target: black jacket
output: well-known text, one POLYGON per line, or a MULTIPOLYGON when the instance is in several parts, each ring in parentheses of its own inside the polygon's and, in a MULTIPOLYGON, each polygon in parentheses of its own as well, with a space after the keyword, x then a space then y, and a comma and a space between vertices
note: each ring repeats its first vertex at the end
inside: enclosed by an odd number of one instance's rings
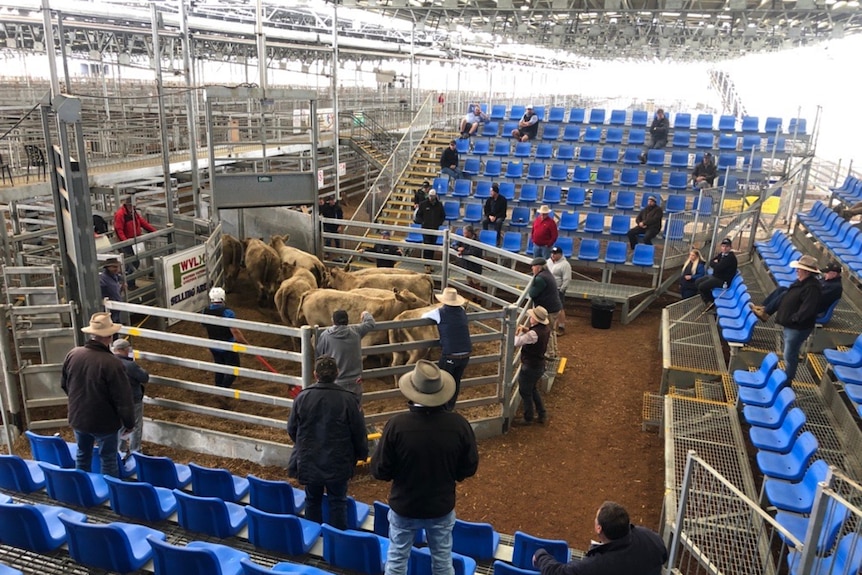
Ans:
POLYGON ((353 475, 356 462, 368 458, 367 433, 364 419, 355 395, 336 383, 318 383, 302 391, 296 398, 288 420, 287 431, 294 444, 288 464, 288 476, 297 478, 301 484, 349 480, 353 475))
POLYGON ((558 287, 552 274, 545 266, 534 278, 531 286, 528 291, 528 295, 533 301, 534 307, 543 306, 549 314, 558 312, 563 308, 560 300, 558 287))
POLYGON ((441 155, 440 162, 441 168, 449 168, 453 165, 457 166, 459 162, 459 156, 458 152, 450 147, 446 147, 443 151, 441 155))
POLYGON ((636 218, 636 223, 644 223, 647 229, 657 231, 661 230, 663 211, 661 207, 657 205, 651 206, 653 207, 648 206, 641 210, 636 218))
POLYGON ((718 253, 714 257, 710 262, 710 266, 713 270, 713 276, 729 284, 733 279, 736 274, 738 265, 736 255, 731 251, 726 254, 718 253))
POLYGON ((821 295, 821 286, 819 280, 813 275, 809 275, 804 281, 794 281, 790 286, 782 299, 776 314, 776 323, 790 329, 803 330, 813 328, 819 311, 821 295))
POLYGON ((141 403, 144 395, 144 384, 148 383, 149 373, 131 358, 121 356, 114 354, 121 362, 126 372, 132 392, 132 398, 135 403, 141 403))
POLYGON ((388 503, 396 513, 404 517, 422 519, 442 517, 454 509, 456 496, 455 484, 476 473, 478 466, 478 453, 475 436, 472 428, 465 418, 458 413, 446 410, 446 406, 424 407, 410 404, 410 412, 396 415, 387 422, 371 461, 371 473, 378 480, 393 481, 388 503))
POLYGON ((486 201, 484 205, 483 211, 486 218, 489 216, 495 216, 499 220, 505 220, 507 215, 507 202, 506 198, 498 194, 496 199, 490 196, 486 201))
POLYGON ((106 345, 91 339, 85 345, 72 349, 65 358, 61 376, 61 386, 68 397, 68 420, 71 427, 76 430, 97 435, 119 431, 121 427, 132 430, 135 426, 134 412, 131 388, 123 364, 109 349, 106 345))
POLYGON ((445 213, 443 205, 438 199, 433 202, 429 199, 420 204, 417 210, 416 219, 423 229, 430 229, 437 230, 445 221, 445 213))
POLYGON ((841 277, 840 275, 831 280, 820 280, 821 290, 821 296, 818 310, 819 313, 823 313, 837 300, 841 298, 843 291, 841 277))
POLYGON ((668 136, 669 126, 669 121, 666 114, 664 117, 660 119, 656 116, 653 120, 649 131, 653 139, 662 139, 666 140, 668 136))
POLYGON ((648 529, 632 525, 628 534, 621 538, 602 544, 592 546, 583 559, 564 564, 557 561, 543 549, 536 552, 536 563, 542 575, 661 575, 661 569, 668 557, 667 549, 662 540, 656 533, 648 529))
POLYGON ((711 162, 707 164, 702 161, 696 165, 693 172, 693 180, 696 180, 699 176, 703 176, 710 185, 713 185, 717 173, 717 169, 715 163, 711 162))

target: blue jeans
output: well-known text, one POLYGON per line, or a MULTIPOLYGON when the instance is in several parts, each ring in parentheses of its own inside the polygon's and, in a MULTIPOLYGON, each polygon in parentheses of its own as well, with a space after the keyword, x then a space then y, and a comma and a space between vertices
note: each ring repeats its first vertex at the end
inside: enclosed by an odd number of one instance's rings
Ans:
POLYGON ((347 518, 347 496, 348 480, 328 481, 324 483, 309 483, 305 485, 306 501, 305 518, 316 523, 323 523, 322 504, 323 493, 325 488, 327 494, 329 507, 329 524, 338 529, 344 530, 348 529, 347 518))
POLYGON ((446 404, 447 410, 453 410, 457 401, 460 390, 461 379, 466 368, 469 362, 469 356, 461 358, 457 358, 442 356, 438 361, 438 367, 452 376, 455 382, 455 392, 451 399, 446 404))
POLYGON ((401 516, 390 509, 388 513, 390 544, 385 569, 385 575, 406 575, 410 553, 414 542, 416 533, 421 530, 425 531, 432 562, 432 575, 454 575, 454 568, 452 562, 452 531, 456 517, 454 510, 442 517, 429 519, 415 519, 401 516))
POLYGON ((785 371, 788 383, 792 382, 796 374, 798 363, 799 352, 804 342, 814 329, 812 328, 801 330, 793 329, 785 327, 783 332, 784 338, 784 351, 785 371))
MULTIPOLYGON (((218 350, 210 350, 216 364, 240 367, 240 357, 238 352, 218 350)), ((215 384, 219 387, 230 388, 236 378, 234 374, 219 373, 215 373, 215 384)))
POLYGON ((462 174, 460 169, 454 168, 445 167, 441 169, 441 174, 447 175, 453 180, 457 180, 462 178, 462 174))
POLYGON ((787 287, 778 287, 769 294, 763 301, 763 306, 767 314, 772 315, 776 313, 782 300, 788 289, 787 287))
POLYGON ((519 394, 523 402, 524 421, 531 422, 533 419, 534 403, 537 412, 539 421, 544 421, 546 417, 546 411, 539 391, 537 385, 543 376, 545 371, 544 366, 540 367, 529 367, 523 364, 520 369, 518 381, 519 383, 519 394))
POLYGON ((106 434, 92 434, 77 430, 74 431, 78 448, 76 455, 76 469, 89 472, 91 467, 94 445, 97 440, 100 446, 99 456, 102 474, 114 477, 119 477, 118 453, 119 441, 119 430, 106 434))
POLYGON ((551 252, 552 246, 542 246, 534 245, 534 257, 541 257, 546 259, 546 260, 550 259, 551 252))

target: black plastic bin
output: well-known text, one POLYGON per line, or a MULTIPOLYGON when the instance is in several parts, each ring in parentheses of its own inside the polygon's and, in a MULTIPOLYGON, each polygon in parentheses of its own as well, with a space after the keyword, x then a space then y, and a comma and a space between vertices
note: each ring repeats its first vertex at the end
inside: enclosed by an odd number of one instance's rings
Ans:
POLYGON ((592 316, 591 321, 592 327, 596 329, 610 329, 615 308, 615 304, 610 301, 602 299, 595 299, 591 301, 592 316))

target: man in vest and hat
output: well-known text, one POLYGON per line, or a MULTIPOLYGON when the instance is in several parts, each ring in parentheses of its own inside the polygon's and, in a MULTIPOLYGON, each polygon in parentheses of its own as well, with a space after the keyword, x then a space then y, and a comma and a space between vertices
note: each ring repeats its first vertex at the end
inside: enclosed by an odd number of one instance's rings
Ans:
POLYGON ((533 422, 534 405, 538 415, 537 422, 543 425, 548 417, 538 388, 538 384, 545 372, 545 362, 544 357, 550 337, 551 330, 549 326, 550 321, 548 313, 544 307, 538 306, 527 311, 528 319, 528 324, 518 326, 514 342, 514 347, 521 347, 521 364, 518 381, 519 385, 519 394, 523 402, 524 424, 529 425, 533 422))
POLYGON ((119 477, 118 452, 120 431, 129 432, 136 426, 131 388, 124 367, 111 351, 110 347, 114 336, 123 328, 121 324, 113 323, 108 312, 100 312, 92 315, 88 326, 80 330, 91 337, 84 345, 72 349, 65 358, 61 374, 61 387, 68 397, 68 421, 74 431, 77 443, 76 469, 90 472, 94 445, 99 442, 101 473, 115 477, 119 477))
MULTIPOLYGON (((222 318, 236 318, 235 313, 226 307, 225 302, 226 293, 224 289, 216 286, 211 289, 209 293, 210 305, 202 312, 206 315, 222 318)), ((209 339, 226 342, 239 342, 246 345, 250 345, 238 328, 212 324, 204 323, 209 339)), ((240 357, 237 351, 215 348, 210 348, 214 363, 235 367, 240 367, 240 357)), ((215 372, 215 386, 230 388, 236 377, 233 373, 223 373, 215 372)))
POLYGON ((385 575, 406 575, 411 551, 417 532, 424 530, 432 560, 432 573, 452 573, 452 531, 455 520, 456 483, 474 475, 477 471, 479 457, 474 433, 468 421, 462 416, 447 409, 446 405, 456 391, 455 379, 430 361, 419 360, 413 371, 401 376, 398 383, 400 391, 409 400, 409 412, 397 414, 388 420, 371 460, 371 473, 376 479, 393 482, 388 501, 391 509, 388 513, 390 545, 386 562, 385 575))
POLYGON ((455 391, 446 405, 449 410, 454 409, 460 389, 460 382, 469 360, 472 349, 468 321, 463 305, 467 302, 454 288, 448 287, 443 290, 442 294, 435 294, 435 298, 443 305, 423 314, 422 318, 431 319, 438 325, 438 329, 442 351, 438 366, 453 377, 455 382, 455 391))

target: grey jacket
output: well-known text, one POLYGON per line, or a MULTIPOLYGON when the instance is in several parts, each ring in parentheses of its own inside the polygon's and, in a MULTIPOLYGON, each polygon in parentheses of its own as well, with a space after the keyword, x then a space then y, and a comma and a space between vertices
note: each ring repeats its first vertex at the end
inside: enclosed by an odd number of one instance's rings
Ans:
POLYGON ((360 382, 362 371, 361 338, 375 327, 375 322, 371 314, 364 314, 362 323, 354 325, 333 325, 320 334, 317 344, 316 353, 317 357, 328 355, 335 359, 338 370, 338 376, 335 383, 350 390, 356 394, 361 396, 361 386, 360 382))

